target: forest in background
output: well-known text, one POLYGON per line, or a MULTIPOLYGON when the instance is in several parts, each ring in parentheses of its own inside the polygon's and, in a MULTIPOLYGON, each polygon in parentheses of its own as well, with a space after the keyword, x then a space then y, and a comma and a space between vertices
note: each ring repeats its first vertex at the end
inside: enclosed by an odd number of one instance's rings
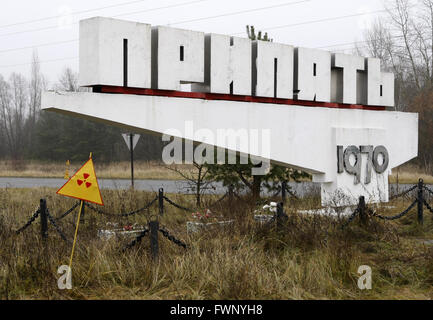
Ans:
MULTIPOLYGON (((7 81, 0 75, 0 159, 12 160, 17 166, 24 160, 65 161, 81 161, 87 158, 90 151, 98 161, 105 162, 128 160, 130 156, 126 145, 121 135, 125 130, 101 123, 80 119, 51 112, 41 111, 41 92, 47 89, 45 77, 40 71, 37 55, 34 52, 30 80, 20 74, 13 73, 7 81)), ((136 160, 160 160, 163 144, 160 137, 149 135, 142 135, 134 151, 136 160)), ((87 89, 78 87, 77 74, 69 68, 65 68, 57 82, 52 89, 62 91, 82 91, 87 89)))
POLYGON ((365 31, 363 40, 356 43, 355 53, 363 56, 378 57, 381 61, 381 69, 394 73, 395 79, 395 110, 399 111, 419 113, 419 144, 418 157, 411 161, 429 174, 433 174, 433 0, 389 0, 385 2, 386 16, 379 18, 365 31))

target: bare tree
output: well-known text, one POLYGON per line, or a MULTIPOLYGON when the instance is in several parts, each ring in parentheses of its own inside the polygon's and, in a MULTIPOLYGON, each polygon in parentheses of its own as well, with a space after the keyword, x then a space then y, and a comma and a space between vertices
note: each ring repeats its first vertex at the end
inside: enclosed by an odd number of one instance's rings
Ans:
POLYGON ((72 69, 68 67, 63 70, 58 80, 58 84, 55 85, 55 90, 74 92, 80 91, 79 90, 78 81, 78 77, 77 73, 72 70, 72 69))
POLYGON ((419 0, 414 3, 407 0, 388 0, 386 4, 388 16, 376 21, 370 29, 365 32, 364 36, 366 44, 364 47, 367 50, 361 50, 358 46, 358 53, 366 54, 380 58, 383 68, 394 73, 396 80, 396 110, 410 110, 410 103, 416 96, 420 92, 427 86, 432 86, 433 82, 433 68, 432 64, 433 48, 433 0, 419 0))
POLYGON ((34 51, 32 56, 31 77, 29 85, 30 96, 29 115, 29 120, 32 124, 32 129, 37 120, 39 115, 41 103, 41 98, 42 92, 46 87, 46 81, 43 75, 41 74, 39 60, 37 52, 38 51, 34 51))
POLYGON ((1 78, 0 85, 0 110, 1 128, 5 137, 6 137, 8 150, 13 160, 20 160, 22 159, 26 144, 26 131, 25 129, 28 112, 28 87, 25 78, 21 75, 13 73, 10 78, 9 84, 7 83, 1 78))
POLYGON ((409 0, 393 0, 393 6, 388 5, 386 9, 391 20, 391 22, 396 28, 402 37, 403 43, 403 50, 400 51, 408 60, 412 68, 412 74, 413 74, 416 87, 419 90, 421 87, 420 82, 418 76, 418 70, 416 62, 416 58, 414 53, 414 49, 413 45, 416 40, 416 36, 414 31, 414 27, 415 23, 411 11, 412 7, 410 4, 409 0))
POLYGON ((420 164, 424 167, 426 173, 433 174, 433 145, 432 141, 433 131, 433 89, 424 89, 421 93, 417 95, 412 104, 413 109, 412 110, 419 113, 419 160, 420 164))
POLYGON ((29 112, 27 121, 27 125, 28 141, 29 147, 33 150, 35 146, 34 139, 34 133, 37 121, 38 121, 40 113, 42 92, 46 87, 46 81, 43 75, 41 74, 39 61, 37 51, 34 51, 32 57, 31 76, 29 86, 29 112))
POLYGON ((420 53, 422 58, 423 64, 425 66, 424 71, 425 81, 430 83, 431 86, 433 86, 433 0, 422 0, 422 8, 419 17, 419 21, 414 27, 418 40, 417 38, 418 49, 420 53))
POLYGON ((2 138, 3 136, 2 142, 5 141, 6 148, 9 152, 10 149, 9 146, 12 145, 12 138, 8 129, 11 125, 12 121, 10 109, 11 109, 11 105, 10 90, 9 85, 0 74, 0 127, 2 138))
POLYGON ((396 50, 397 45, 396 42, 396 37, 392 35, 390 31, 386 26, 386 22, 378 18, 369 29, 364 32, 365 45, 361 46, 356 46, 356 53, 361 56, 366 55, 379 58, 381 61, 381 65, 382 69, 394 73, 396 81, 395 100, 396 101, 395 106, 396 110, 403 110, 407 107, 401 102, 405 99, 401 98, 402 92, 399 86, 404 80, 407 74, 404 70, 404 65, 400 56, 396 50))
POLYGON ((185 183, 183 187, 188 191, 192 191, 194 193, 196 200, 196 206, 199 207, 201 206, 201 197, 206 190, 215 189, 212 185, 212 181, 206 179, 208 175, 208 169, 204 164, 200 164, 194 161, 193 163, 194 169, 190 171, 182 170, 176 166, 172 167, 168 166, 165 166, 166 168, 175 172, 180 175, 184 180, 185 178, 185 183))
POLYGON ((431 155, 433 151, 431 142, 432 128, 431 116, 433 81, 433 0, 389 0, 386 4, 388 17, 376 22, 364 35, 368 55, 379 57, 383 67, 394 73, 395 77, 396 110, 419 112, 419 152, 418 163, 427 170, 431 171, 433 160, 431 155))

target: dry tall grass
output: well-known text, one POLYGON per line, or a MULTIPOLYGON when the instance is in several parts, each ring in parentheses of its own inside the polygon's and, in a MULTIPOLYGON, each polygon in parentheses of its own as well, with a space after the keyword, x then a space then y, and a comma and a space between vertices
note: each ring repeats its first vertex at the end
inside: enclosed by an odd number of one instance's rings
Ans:
POLYGON ((397 181, 400 183, 416 183, 420 177, 426 182, 424 183, 433 184, 433 176, 427 173, 423 170, 414 166, 409 164, 410 165, 404 165, 397 169, 397 168, 393 169, 389 179, 389 183, 397 183, 397 181))
MULTIPOLYGON (((24 161, 16 162, 4 160, 0 162, 0 177, 52 177, 63 178, 65 173, 66 166, 64 162, 56 162, 24 161)), ((172 170, 167 169, 163 163, 152 161, 134 161, 134 176, 138 179, 178 180, 183 178, 172 170)), ((394 184, 397 180, 397 171, 398 173, 398 179, 399 183, 416 183, 419 178, 423 178, 426 183, 433 184, 433 176, 424 172, 420 169, 410 164, 401 166, 399 170, 394 168, 389 180, 394 184)), ((103 163, 95 162, 95 168, 99 178, 105 178, 130 179, 130 161, 119 162, 103 163)), ((177 169, 186 174, 194 172, 194 167, 191 165, 184 164, 182 165, 175 165, 177 169)), ((69 168, 69 174, 73 174, 83 163, 72 163, 69 168)))
MULTIPOLYGON (((65 173, 66 167, 65 163, 54 162, 24 161, 16 162, 4 160, 0 162, 0 177, 40 177, 63 178, 65 173)), ((143 179, 178 180, 183 178, 171 170, 167 169, 164 164, 154 161, 134 161, 134 177, 137 179, 143 179)), ((106 163, 95 162, 95 168, 99 178, 107 178, 130 179, 131 174, 130 161, 106 163)), ((69 167, 69 175, 71 175, 82 166, 83 163, 72 163, 69 167)), ((186 173, 192 171, 194 166, 185 164, 177 166, 178 169, 186 173)))
MULTIPOLYGON (((175 235, 188 243, 190 247, 187 251, 160 237, 160 258, 158 263, 152 263, 149 253, 148 237, 135 247, 123 253, 121 249, 130 240, 121 238, 105 241, 96 236, 97 229, 106 227, 106 221, 145 224, 152 214, 156 214, 156 208, 147 213, 119 220, 93 213, 87 209, 79 231, 78 245, 73 264, 73 290, 61 290, 57 289, 57 267, 68 262, 71 246, 62 241, 50 225, 48 242, 43 244, 39 236, 39 221, 17 236, 14 231, 27 221, 42 197, 46 197, 51 213, 57 217, 75 202, 56 195, 52 189, 2 189, 0 195, 0 299, 399 299, 403 298, 416 299, 433 298, 433 246, 424 245, 419 239, 433 239, 431 215, 426 214, 425 226, 417 226, 414 212, 394 223, 372 220, 364 227, 356 221, 341 231, 341 221, 328 217, 296 214, 298 209, 318 206, 318 199, 291 200, 286 208, 289 218, 282 230, 258 225, 252 218, 254 208, 239 200, 232 204, 225 203, 215 210, 222 219, 235 219, 234 227, 191 235, 186 234, 185 224, 192 216, 166 203, 166 212, 159 222, 175 235), (367 264, 373 269, 373 289, 361 291, 357 288, 358 266, 367 264)), ((125 212, 140 207, 153 198, 154 194, 136 191, 104 191, 105 210, 109 212, 125 212)), ((74 215, 59 222, 70 240, 73 235, 74 215)), ((185 206, 193 206, 194 201, 189 196, 167 195, 173 200, 185 206)), ((408 202, 395 201, 395 208, 380 210, 384 214, 391 214, 403 210, 408 202)))

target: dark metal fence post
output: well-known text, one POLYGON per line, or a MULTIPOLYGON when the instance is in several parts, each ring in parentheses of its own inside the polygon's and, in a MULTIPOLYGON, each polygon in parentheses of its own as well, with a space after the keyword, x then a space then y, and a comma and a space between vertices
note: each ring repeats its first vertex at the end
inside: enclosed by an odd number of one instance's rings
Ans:
POLYGON ((423 179, 419 179, 418 186, 418 195, 417 199, 418 211, 418 223, 422 225, 423 223, 423 207, 424 203, 423 187, 424 189, 423 183, 423 179))
POLYGON ((164 197, 164 191, 162 187, 161 189, 160 187, 158 196, 159 210, 159 215, 162 216, 164 212, 164 200, 163 195, 164 197))
POLYGON ((284 223, 288 218, 288 216, 284 213, 283 206, 283 202, 281 202, 277 204, 277 214, 276 218, 277 224, 277 230, 281 230, 284 223))
POLYGON ((234 189, 233 184, 230 184, 228 188, 229 201, 230 205, 232 205, 234 196, 234 189))
POLYGON ((360 196, 359 199, 358 207, 360 220, 362 224, 365 224, 367 220, 366 211, 365 197, 364 196, 360 196))
POLYGON ((282 181, 281 185, 282 191, 281 196, 282 194, 282 203, 285 204, 286 199, 286 195, 287 181, 283 180, 285 181, 282 181))
POLYGON ((159 226, 159 222, 157 221, 151 221, 150 223, 149 221, 150 239, 150 248, 152 259, 155 260, 158 258, 159 252, 158 236, 159 226))
POLYGON ((46 240, 48 237, 48 228, 47 213, 47 209, 46 200, 44 199, 40 199, 40 207, 41 225, 41 236, 43 240, 46 240))

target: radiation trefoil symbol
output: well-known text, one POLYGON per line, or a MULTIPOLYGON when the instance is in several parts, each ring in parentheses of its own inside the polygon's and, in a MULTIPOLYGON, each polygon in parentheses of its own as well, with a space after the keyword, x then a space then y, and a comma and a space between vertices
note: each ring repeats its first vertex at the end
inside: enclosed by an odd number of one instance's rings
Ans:
POLYGON ((103 205, 103 203, 98 184, 96 176, 92 159, 90 158, 57 192, 59 194, 70 197, 90 202, 97 204, 103 205))
POLYGON ((77 179, 77 183, 80 187, 84 182, 86 184, 84 185, 88 188, 93 184, 85 180, 88 179, 90 175, 88 173, 84 173, 83 175, 84 181, 79 179, 77 179))

